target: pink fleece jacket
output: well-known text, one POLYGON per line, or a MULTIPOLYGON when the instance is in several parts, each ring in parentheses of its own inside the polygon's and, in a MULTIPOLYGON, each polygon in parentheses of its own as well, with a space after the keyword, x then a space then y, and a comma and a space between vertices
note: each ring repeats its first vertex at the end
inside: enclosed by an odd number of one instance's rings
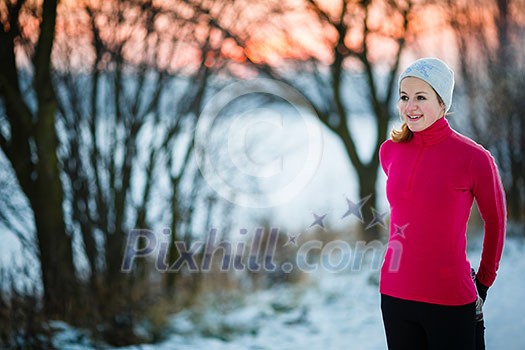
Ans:
POLYGON ((380 163, 387 176, 386 193, 391 212, 390 237, 381 272, 380 293, 403 299, 446 305, 461 305, 473 302, 476 298, 475 286, 471 278, 470 263, 466 255, 466 228, 474 198, 476 200, 484 225, 483 251, 477 277, 483 285, 490 287, 495 279, 504 243, 506 219, 505 196, 497 168, 490 153, 480 145, 451 129, 446 118, 441 118, 425 130, 415 133, 410 142, 398 143, 388 140, 380 147, 380 163))

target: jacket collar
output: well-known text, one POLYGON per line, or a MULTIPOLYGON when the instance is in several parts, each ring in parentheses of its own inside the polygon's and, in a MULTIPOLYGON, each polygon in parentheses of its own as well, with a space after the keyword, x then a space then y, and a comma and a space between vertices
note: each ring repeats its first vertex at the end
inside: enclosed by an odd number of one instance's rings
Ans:
POLYGON ((413 140, 417 143, 421 144, 428 145, 436 144, 444 140, 450 136, 453 131, 445 117, 442 117, 436 121, 431 125, 425 129, 419 132, 414 132, 413 140))

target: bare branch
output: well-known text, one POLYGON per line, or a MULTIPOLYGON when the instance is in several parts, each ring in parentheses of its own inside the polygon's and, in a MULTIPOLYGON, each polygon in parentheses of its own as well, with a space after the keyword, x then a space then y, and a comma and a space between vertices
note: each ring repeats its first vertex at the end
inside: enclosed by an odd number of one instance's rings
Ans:
POLYGON ((26 237, 27 231, 25 229, 21 230, 15 226, 12 220, 6 216, 3 210, 0 210, 0 224, 4 226, 10 233, 14 235, 23 246, 23 247, 27 249, 31 252, 37 257, 39 256, 38 250, 34 242, 30 240, 26 237))

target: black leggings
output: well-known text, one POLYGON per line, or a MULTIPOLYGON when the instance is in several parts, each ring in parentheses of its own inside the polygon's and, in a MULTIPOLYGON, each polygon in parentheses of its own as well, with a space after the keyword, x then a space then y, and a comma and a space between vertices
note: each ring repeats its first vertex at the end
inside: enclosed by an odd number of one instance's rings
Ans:
POLYGON ((381 294, 381 308, 386 335, 389 350, 465 350, 476 350, 476 329, 477 323, 475 319, 475 303, 458 306, 448 306, 405 300, 381 294))

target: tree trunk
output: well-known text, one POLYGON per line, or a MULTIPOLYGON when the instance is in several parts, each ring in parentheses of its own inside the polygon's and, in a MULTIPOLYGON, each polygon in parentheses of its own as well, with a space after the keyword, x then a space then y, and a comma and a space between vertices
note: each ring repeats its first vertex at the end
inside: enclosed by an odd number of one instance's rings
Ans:
POLYGON ((2 149, 12 165, 21 187, 28 199, 33 212, 38 246, 44 296, 45 311, 53 318, 68 318, 77 288, 71 240, 66 232, 63 209, 63 192, 57 155, 57 137, 55 128, 56 100, 51 79, 51 54, 54 38, 56 18, 57 0, 45 0, 43 4, 42 19, 38 41, 33 58, 34 77, 33 86, 37 102, 35 116, 31 111, 20 89, 14 50, 20 29, 14 25, 18 23, 20 7, 9 13, 11 26, 7 32, 2 31, 1 36, 2 45, 1 56, 3 65, 0 71, 0 90, 5 106, 5 117, 12 129, 8 139, 2 135, 1 142, 2 149))
POLYGON ((374 221, 376 217, 373 210, 376 210, 377 200, 377 193, 376 189, 377 179, 377 167, 373 166, 371 167, 366 167, 358 173, 359 195, 361 200, 368 197, 362 208, 363 219, 362 226, 362 238, 367 241, 372 241, 380 238, 380 225, 374 221))
MULTIPOLYGON (((181 219, 180 214, 178 210, 179 206, 178 200, 178 181, 176 177, 172 177, 172 184, 171 207, 173 218, 172 216, 170 231, 170 237, 168 249, 168 255, 167 264, 168 268, 174 264, 180 257, 180 253, 177 248, 175 244, 179 239, 177 229, 181 219)), ((165 285, 165 290, 168 295, 174 295, 179 272, 170 272, 168 271, 166 276, 165 285)))
POLYGON ((51 315, 58 317, 67 317, 70 313, 76 289, 76 279, 71 242, 71 238, 66 232, 62 207, 63 201, 63 192, 57 155, 57 140, 55 124, 57 105, 51 78, 51 54, 55 32, 57 0, 44 1, 43 8, 43 19, 41 25, 41 31, 34 58, 35 74, 34 86, 38 101, 37 117, 34 133, 38 159, 36 166, 37 174, 30 200, 34 212, 35 222, 40 253, 41 266, 44 289, 44 296, 46 311, 51 315))
POLYGON ((44 300, 46 312, 52 317, 63 318, 68 318, 71 314, 74 299, 76 291, 76 280, 71 247, 71 238, 66 234, 63 220, 61 194, 56 185, 57 179, 53 179, 52 176, 40 176, 36 184, 34 192, 30 201, 34 214, 40 257, 40 261, 44 293, 44 300))

